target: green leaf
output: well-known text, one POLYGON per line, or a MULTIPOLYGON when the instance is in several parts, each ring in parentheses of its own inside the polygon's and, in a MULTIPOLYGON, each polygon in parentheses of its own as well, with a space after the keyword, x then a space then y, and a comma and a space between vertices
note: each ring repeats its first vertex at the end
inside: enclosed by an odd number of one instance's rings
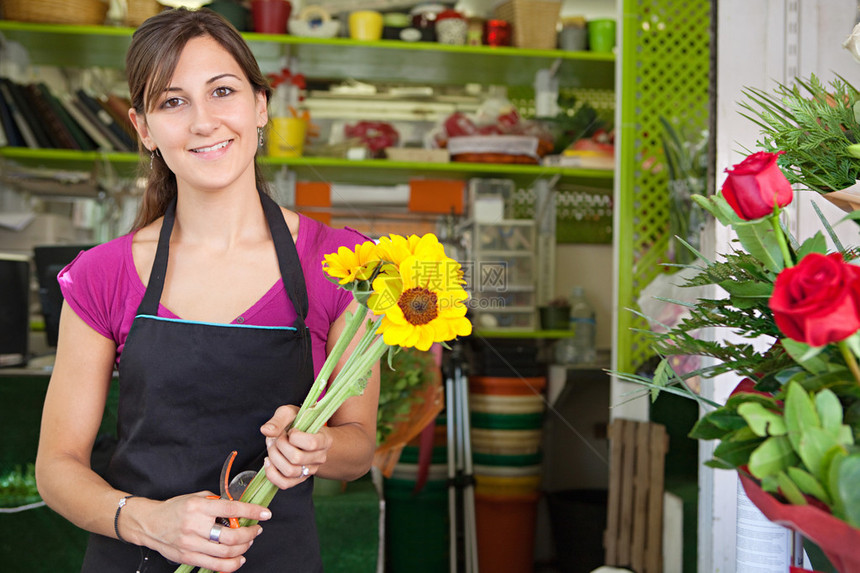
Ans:
POLYGON ((761 479, 761 488, 765 491, 775 494, 779 494, 779 486, 778 479, 777 475, 771 475, 761 479))
POLYGON ((787 388, 784 412, 784 418, 788 431, 788 436, 794 449, 798 451, 802 437, 810 428, 820 428, 820 421, 811 399, 805 389, 796 382, 790 382, 787 388))
POLYGON ((787 338, 779 340, 785 351, 799 364, 808 371, 817 374, 826 372, 828 363, 826 357, 820 358, 819 357, 825 347, 812 347, 802 342, 787 338))
POLYGON ((860 144, 853 144, 845 147, 845 151, 851 156, 856 158, 860 158, 860 144))
POLYGON ((828 491, 831 497, 832 504, 831 509, 836 517, 844 518, 845 512, 845 503, 840 493, 839 482, 839 474, 842 462, 848 457, 844 450, 833 451, 833 455, 825 459, 823 465, 828 466, 828 474, 825 482, 828 491))
POLYGON ((697 420, 687 437, 694 439, 706 440, 721 439, 730 431, 713 423, 713 420, 709 418, 710 413, 697 420))
POLYGON ((741 221, 741 220, 726 201, 722 195, 705 196, 696 194, 691 196, 691 199, 705 210, 711 214, 724 226, 730 226, 741 221))
POLYGON ((741 281, 729 280, 720 282, 719 285, 731 295, 733 302, 736 297, 745 298, 760 298, 769 299, 773 290, 773 284, 764 282, 752 281, 741 281))
POLYGON ((721 408, 708 413, 698 420, 689 434, 690 438, 707 440, 714 439, 721 439, 728 433, 739 429, 747 425, 746 421, 738 414, 734 411, 721 408))
POLYGON ((816 202, 812 201, 811 203, 819 219, 838 252, 843 252, 845 251, 844 247, 827 219, 824 215, 816 202))
MULTIPOLYGON (((850 336, 842 341, 842 342, 848 346, 849 350, 853 353, 855 357, 860 357, 860 332, 856 332, 850 336)), ((860 211, 857 212, 860 213, 860 211)))
POLYGON ((655 402, 659 395, 660 391, 660 387, 665 387, 674 378, 674 371, 671 367, 666 359, 663 359, 658 365, 655 371, 653 379, 653 384, 657 387, 652 387, 650 391, 652 403, 655 402))
POLYGON ((846 521, 855 527, 860 527, 860 454, 855 453, 843 459, 838 470, 838 488, 839 495, 844 505, 846 521))
POLYGON ((763 442, 750 454, 748 466, 751 473, 759 479, 769 475, 774 475, 797 463, 798 459, 787 436, 774 436, 768 438, 763 442))
POLYGON ((808 505, 808 503, 800 489, 792 480, 785 471, 777 473, 777 480, 780 492, 792 505, 808 505))
POLYGON ((820 231, 815 233, 815 235, 804 241, 797 252, 797 259, 800 260, 805 256, 812 253, 827 254, 828 248, 826 240, 823 234, 820 231))
POLYGON ((713 459, 705 462, 704 465, 711 468, 718 469, 731 470, 735 470, 738 466, 728 463, 718 459, 713 459))
POLYGON ((843 445, 850 445, 854 442, 843 443, 839 440, 844 438, 842 405, 835 393, 828 389, 824 389, 816 394, 815 399, 815 404, 816 410, 822 423, 822 428, 827 432, 839 443, 843 445))
POLYGON ((833 449, 845 449, 838 444, 835 438, 821 428, 817 427, 811 427, 806 429, 802 436, 797 448, 797 452, 807 469, 819 479, 823 481, 826 479, 827 471, 825 460, 831 458, 833 449))
POLYGON ((726 402, 725 407, 728 410, 736 410, 741 404, 749 402, 759 403, 772 410, 779 410, 781 408, 776 399, 771 396, 764 395, 748 392, 737 392, 729 397, 726 402))
POLYGON ((728 440, 724 439, 714 450, 713 454, 714 458, 728 464, 733 468, 740 467, 749 464, 750 456, 761 443, 761 439, 737 441, 728 440))
POLYGON ((797 467, 787 467, 788 475, 791 479, 803 493, 813 496, 829 506, 832 503, 830 498, 821 482, 811 474, 797 467))
POLYGON ((787 430, 783 418, 777 413, 767 409, 760 404, 748 402, 740 405, 738 408, 738 412, 744 419, 755 434, 761 437, 784 435, 787 430))
POLYGON ((766 218, 759 221, 735 224, 734 228, 739 241, 748 253, 762 262, 766 268, 777 274, 784 266, 780 247, 768 218, 766 218))
POLYGON ((389 346, 387 353, 387 361, 388 365, 391 370, 397 370, 394 366, 394 356, 398 353, 400 346, 389 346))

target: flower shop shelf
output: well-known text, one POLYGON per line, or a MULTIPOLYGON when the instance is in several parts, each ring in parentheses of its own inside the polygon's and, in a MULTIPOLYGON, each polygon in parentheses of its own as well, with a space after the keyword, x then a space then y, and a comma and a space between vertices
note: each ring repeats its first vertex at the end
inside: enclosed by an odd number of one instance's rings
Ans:
MULTIPOLYGON (((564 86, 595 89, 614 89, 615 55, 583 51, 539 50, 508 47, 455 46, 424 42, 380 41, 360 41, 343 38, 326 39, 281 35, 245 33, 246 38, 265 72, 281 69, 283 55, 298 56, 309 77, 334 80, 356 78, 372 82, 402 82, 446 84, 487 83, 510 85, 532 85, 537 70, 547 68, 556 61, 560 62, 558 76, 564 86)), ((123 27, 40 24, 0 20, 0 33, 9 40, 19 42, 28 49, 33 64, 75 67, 98 66, 116 68, 124 68, 124 56, 134 29, 123 27)))
MULTIPOLYGON (((343 182, 362 184, 385 184, 402 183, 412 177, 427 177, 461 179, 484 176, 505 177, 528 184, 538 178, 559 176, 564 180, 588 186, 602 187, 611 186, 614 172, 605 170, 547 167, 535 165, 520 165, 453 162, 448 163, 395 161, 383 159, 357 160, 317 157, 279 158, 263 157, 260 162, 272 170, 283 166, 295 171, 299 180, 316 181, 343 182)), ((1 147, 0 157, 28 167, 42 167, 83 171, 91 171, 106 163, 114 167, 119 174, 132 175, 140 162, 140 156, 136 153, 120 152, 86 152, 70 150, 1 147)))

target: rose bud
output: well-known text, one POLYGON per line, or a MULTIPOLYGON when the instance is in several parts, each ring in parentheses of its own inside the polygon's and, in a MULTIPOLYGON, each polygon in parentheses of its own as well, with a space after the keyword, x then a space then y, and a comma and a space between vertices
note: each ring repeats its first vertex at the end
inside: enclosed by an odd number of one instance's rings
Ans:
POLYGON ((732 168, 726 170, 728 176, 722 188, 722 195, 739 217, 745 220, 754 220, 773 214, 775 207, 783 207, 792 202, 793 192, 791 185, 777 165, 777 157, 784 152, 775 153, 763 152, 754 153, 732 168))

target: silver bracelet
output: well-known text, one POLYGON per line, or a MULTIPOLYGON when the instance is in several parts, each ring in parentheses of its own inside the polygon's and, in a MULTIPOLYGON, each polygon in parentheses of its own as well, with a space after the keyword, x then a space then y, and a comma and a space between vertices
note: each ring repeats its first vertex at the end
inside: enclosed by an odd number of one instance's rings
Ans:
POLYGON ((124 543, 128 543, 121 536, 118 530, 118 522, 121 510, 126 504, 128 499, 138 496, 132 495, 127 495, 119 500, 117 508, 114 519, 114 526, 115 534, 118 540, 124 543))

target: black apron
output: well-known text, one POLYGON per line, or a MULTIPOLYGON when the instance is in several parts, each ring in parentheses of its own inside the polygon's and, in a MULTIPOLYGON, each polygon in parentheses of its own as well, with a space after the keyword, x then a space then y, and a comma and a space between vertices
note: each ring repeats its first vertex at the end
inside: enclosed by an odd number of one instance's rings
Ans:
MULTIPOLYGON (((241 324, 210 324, 157 317, 167 266, 169 241, 175 217, 175 200, 166 210, 148 286, 131 328, 119 365, 118 444, 104 477, 114 486, 131 494, 159 500, 203 490, 218 493, 221 465, 232 450, 238 451, 232 473, 245 469, 259 469, 265 450, 265 437, 258 431, 280 405, 301 403, 312 385, 313 375, 310 335, 304 321, 308 311, 308 296, 296 248, 281 211, 272 199, 261 193, 261 199, 277 254, 281 276, 297 316, 294 327, 258 327, 241 324)), ((295 487, 279 492, 270 505, 274 517, 263 524, 264 531, 246 554, 245 573, 322 571, 312 500, 313 481, 309 479, 295 487)), ((173 572, 177 566, 154 551, 95 534, 90 537, 82 571, 94 573, 173 572)))

